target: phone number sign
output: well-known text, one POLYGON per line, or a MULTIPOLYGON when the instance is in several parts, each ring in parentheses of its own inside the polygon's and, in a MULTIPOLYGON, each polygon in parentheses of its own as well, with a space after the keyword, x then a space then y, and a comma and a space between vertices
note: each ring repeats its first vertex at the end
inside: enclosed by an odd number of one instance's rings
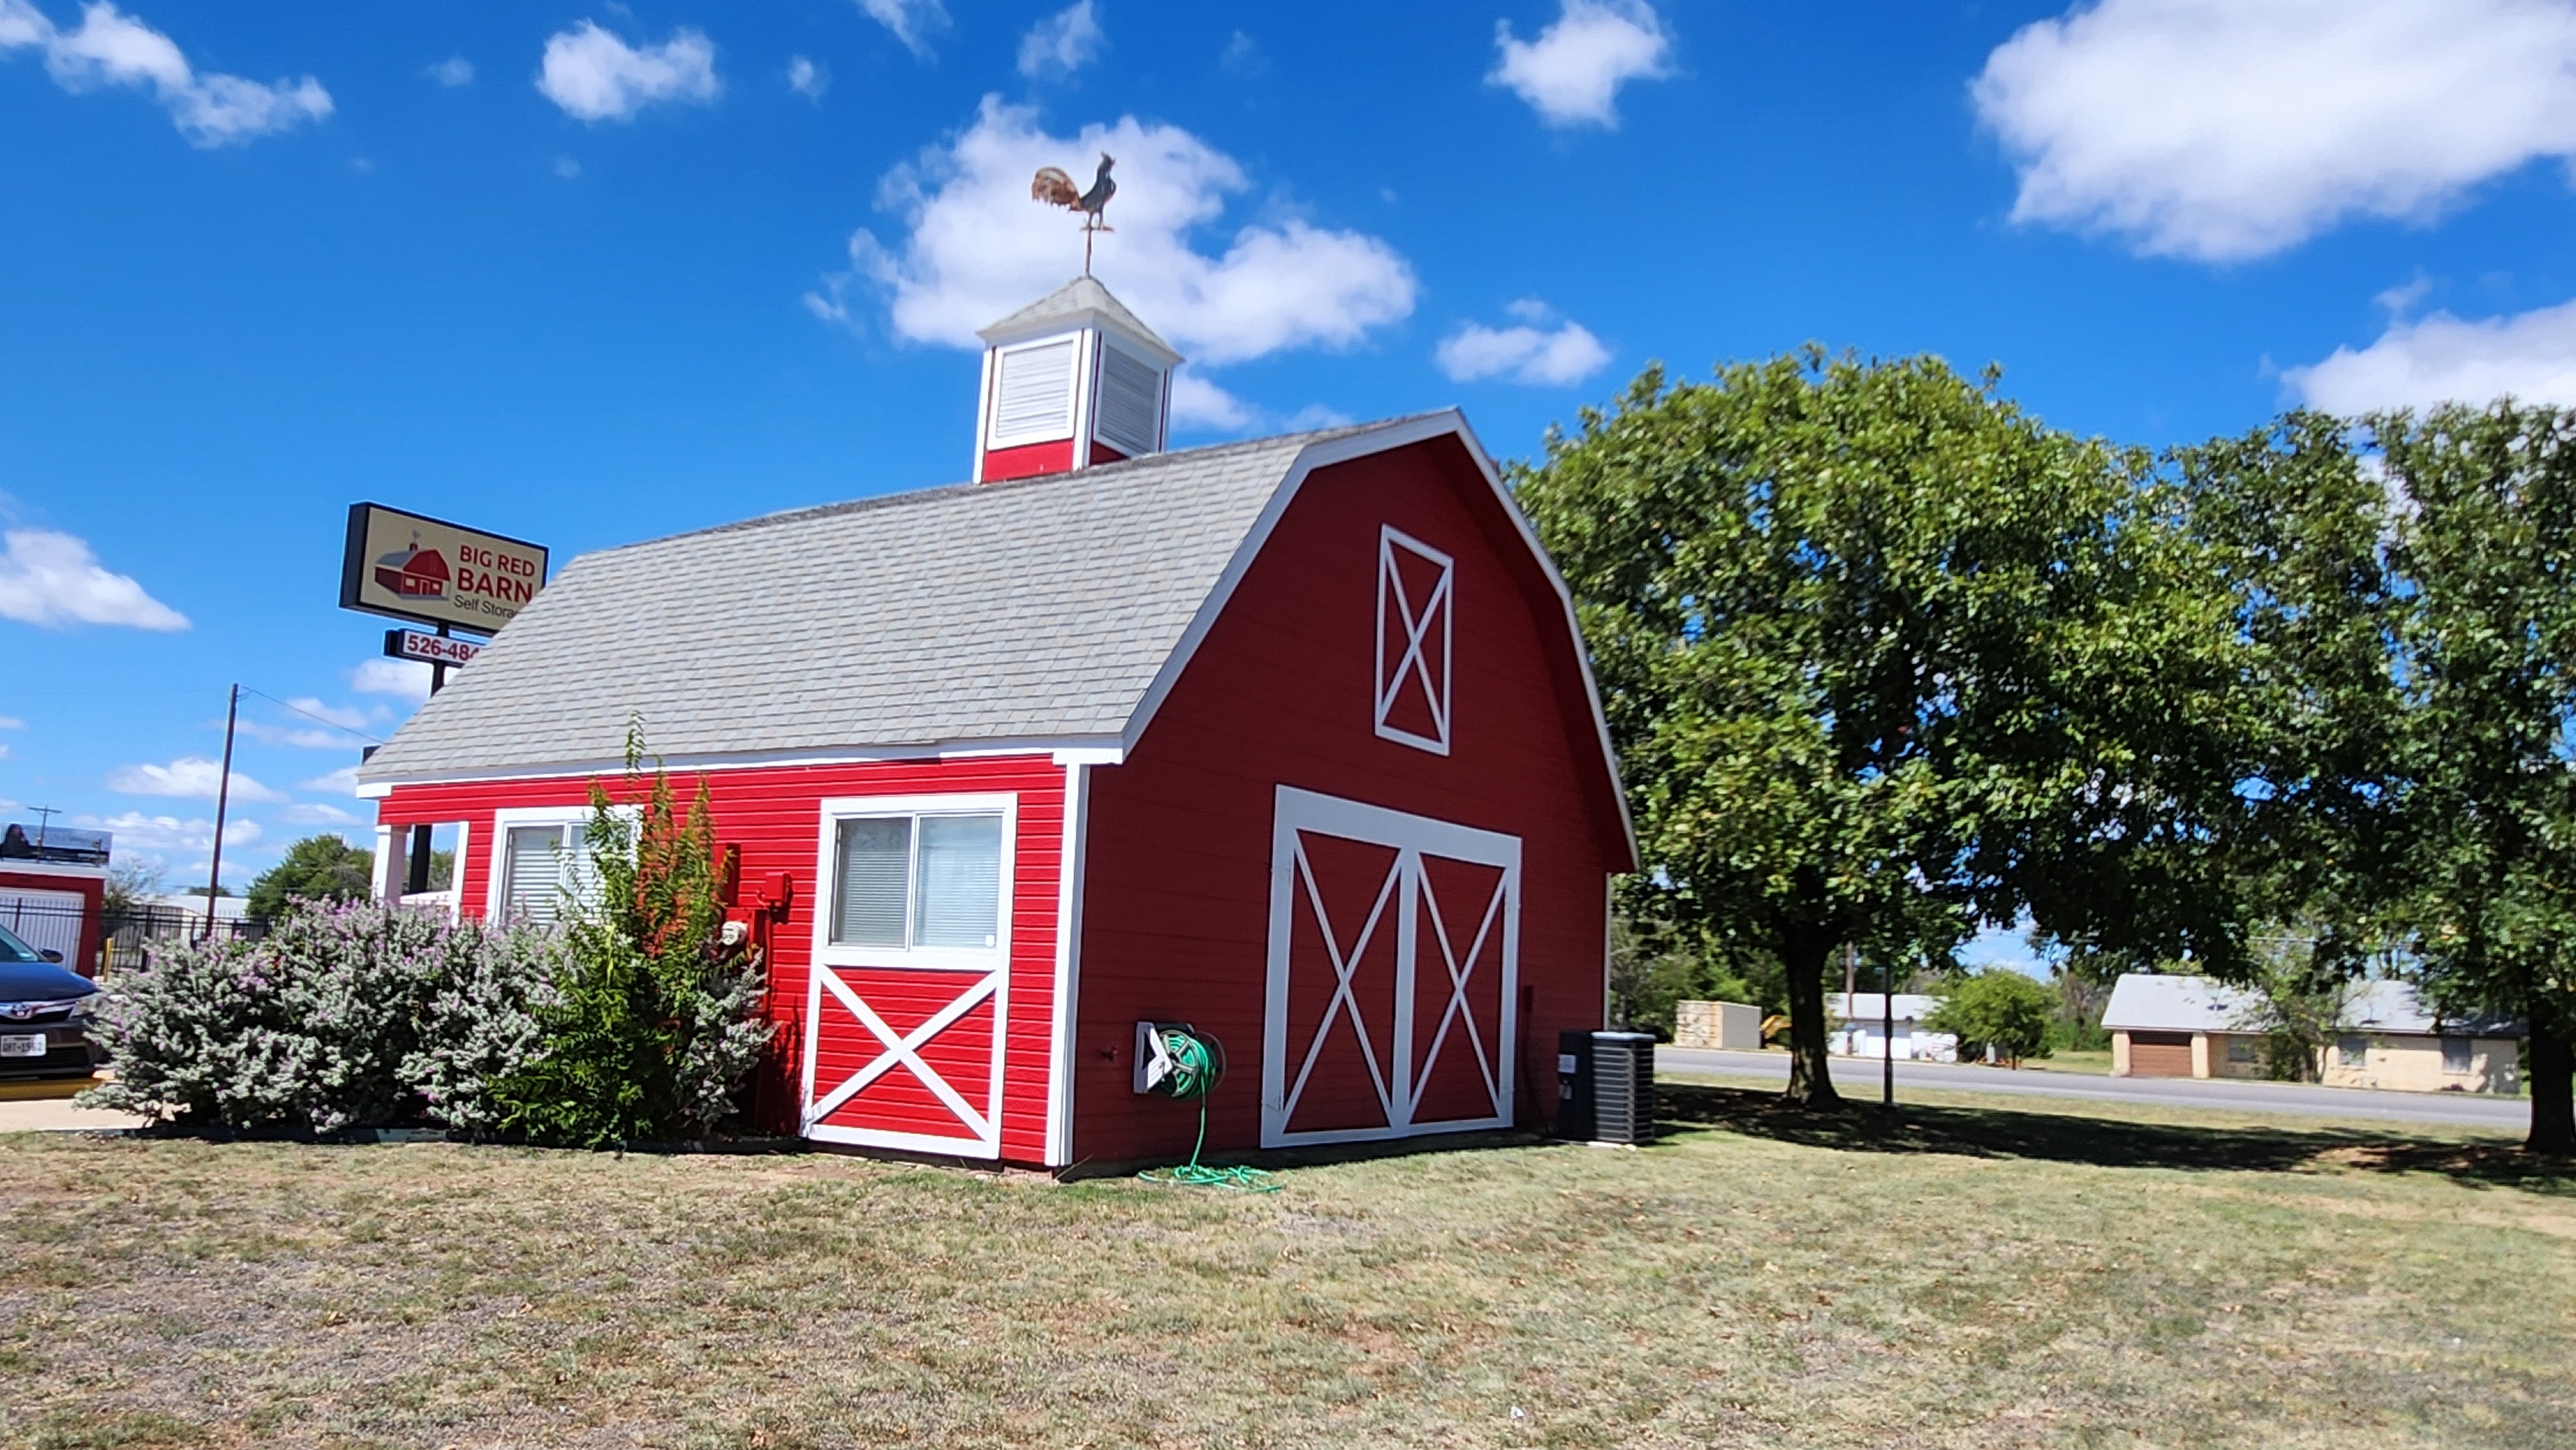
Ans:
POLYGON ((464 665, 479 654, 483 646, 474 642, 404 629, 386 631, 384 654, 392 658, 452 666, 464 665))

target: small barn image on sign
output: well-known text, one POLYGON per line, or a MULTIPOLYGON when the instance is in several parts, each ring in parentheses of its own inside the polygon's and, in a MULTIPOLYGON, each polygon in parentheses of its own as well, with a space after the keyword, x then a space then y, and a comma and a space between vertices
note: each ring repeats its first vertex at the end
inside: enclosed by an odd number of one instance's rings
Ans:
POLYGON ((376 560, 375 579, 380 586, 405 599, 440 599, 445 597, 452 572, 437 550, 419 548, 417 535, 407 548, 382 555, 376 560))

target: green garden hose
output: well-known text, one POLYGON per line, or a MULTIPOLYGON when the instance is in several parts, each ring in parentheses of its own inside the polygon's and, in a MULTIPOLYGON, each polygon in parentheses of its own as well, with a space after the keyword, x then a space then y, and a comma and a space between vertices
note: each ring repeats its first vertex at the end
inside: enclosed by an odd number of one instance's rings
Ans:
POLYGON ((1173 1067, 1160 1090, 1176 1100, 1196 1099, 1199 1107, 1198 1133, 1189 1162, 1171 1168, 1145 1170, 1137 1176, 1145 1181, 1266 1193, 1280 1192, 1282 1187, 1274 1173, 1243 1166, 1210 1166, 1200 1163, 1206 1132, 1208 1095, 1225 1074, 1222 1060, 1208 1039, 1179 1028, 1161 1030, 1160 1041, 1173 1067))

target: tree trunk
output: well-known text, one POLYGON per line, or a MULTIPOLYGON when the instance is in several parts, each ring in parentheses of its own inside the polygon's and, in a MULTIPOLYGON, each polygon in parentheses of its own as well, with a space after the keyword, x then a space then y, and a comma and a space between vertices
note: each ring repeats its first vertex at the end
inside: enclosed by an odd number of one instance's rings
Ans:
POLYGON ((2576 1021, 2570 1021, 2566 1014, 2535 1004, 2530 1023, 2532 1034, 2529 1045, 2530 1129, 2525 1148, 2529 1153, 2559 1156, 2576 1155, 2576 1041, 2576 1021))
POLYGON ((1830 942, 1801 935, 1784 944, 1782 956, 1789 1000, 1791 1069, 1787 1100, 1813 1110, 1838 1110, 1843 1104, 1831 1081, 1826 1046, 1826 1022, 1822 1000, 1825 965, 1833 947, 1830 942))

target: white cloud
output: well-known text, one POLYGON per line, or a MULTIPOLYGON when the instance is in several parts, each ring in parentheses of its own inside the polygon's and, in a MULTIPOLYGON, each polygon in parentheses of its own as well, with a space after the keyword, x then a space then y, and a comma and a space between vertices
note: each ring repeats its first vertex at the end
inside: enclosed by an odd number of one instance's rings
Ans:
POLYGON ((1185 368, 1173 374, 1170 398, 1172 424, 1177 428, 1200 428, 1221 431, 1240 431, 1248 428, 1259 419, 1257 409, 1194 371, 1185 368))
POLYGON ((460 87, 470 84, 475 76, 475 70, 470 61, 459 55, 427 67, 426 74, 441 85, 448 87, 460 87))
POLYGON ((51 530, 13 529, 0 536, 0 617, 53 628, 76 623, 116 625, 159 631, 185 630, 191 625, 185 617, 151 597, 133 577, 109 572, 99 564, 88 544, 76 536, 51 530))
POLYGON ((300 825, 343 825, 358 823, 359 817, 338 807, 322 803, 290 803, 279 814, 286 823, 300 825))
POLYGON ((830 85, 830 76, 826 69, 804 55, 791 56, 786 75, 789 87, 812 100, 819 101, 830 85))
POLYGON ((1980 119, 2001 141, 2020 172, 2014 219, 2119 235, 2140 252, 2219 262, 2255 257, 2290 247, 2354 215, 2422 221, 2457 203, 2472 185, 2538 158, 2576 156, 2576 4, 2566 0, 2100 0, 2025 27, 1993 51, 1971 91, 1980 119))
POLYGON ((27 728, 23 719, 10 716, 0 716, 0 730, 15 730, 27 728))
POLYGON ((0 760, 4 760, 10 757, 10 747, 4 743, 0 743, 0 760))
POLYGON ((927 37, 948 27, 949 18, 940 0, 855 0, 861 11, 887 28, 897 39, 918 56, 926 58, 930 53, 927 37))
POLYGON ((1080 0, 1066 9, 1039 21, 1022 37, 1016 65, 1020 75, 1033 79, 1066 77, 1097 58, 1105 38, 1094 12, 1093 0, 1080 0))
MULTIPOLYGON (((137 811, 105 817, 78 815, 71 819, 76 827, 112 831, 119 853, 129 849, 154 853, 173 850, 208 852, 213 844, 213 823, 206 819, 184 819, 173 816, 149 816, 137 811)), ((256 820, 228 817, 223 835, 227 848, 257 842, 265 832, 256 820)))
POLYGON ((243 142, 332 115, 333 101, 314 76, 263 84, 236 75, 196 72, 175 42, 104 0, 85 5, 78 29, 63 31, 28 0, 0 0, 0 52, 41 46, 49 73, 64 90, 79 93, 113 86, 151 90, 187 141, 204 149, 243 142))
POLYGON ((553 34, 546 43, 537 89, 571 116, 589 122, 629 119, 645 106, 666 102, 712 103, 722 88, 714 69, 714 46, 703 33, 683 26, 662 44, 637 47, 586 19, 573 28, 553 34))
POLYGON ((391 696, 415 704, 426 701, 430 693, 431 669, 426 663, 378 658, 363 661, 351 671, 351 687, 359 693, 391 696))
POLYGON ((302 713, 354 731, 368 723, 368 712, 354 706, 332 706, 316 697, 292 697, 287 702, 289 707, 302 713))
POLYGON ((355 765, 343 767, 315 778, 299 782, 298 789, 348 795, 354 795, 357 786, 355 765))
POLYGON ((2285 370, 2284 380, 2310 407, 2347 414, 2385 408, 2422 407, 2453 401, 2481 405, 2507 393, 2524 402, 2576 407, 2576 300, 2525 313, 2468 321, 2442 311, 2414 321, 2394 316, 2384 334, 2364 349, 2341 347, 2319 363, 2285 370))
POLYGON ((1589 330, 1569 319, 1557 320, 1551 310, 1535 299, 1522 299, 1507 309, 1521 321, 1516 325, 1497 329, 1471 323, 1462 326, 1438 344, 1434 360, 1452 381, 1465 382, 1497 377, 1536 386, 1566 386, 1590 377, 1610 360, 1610 353, 1589 330))
MULTIPOLYGON (((187 755, 164 765, 146 763, 115 768, 107 776, 108 789, 127 794, 214 800, 224 777, 220 761, 187 755)), ((235 770, 230 776, 229 800, 256 803, 288 800, 287 796, 235 770)))
POLYGON ((1242 226, 1215 256, 1197 249, 1194 234, 1219 222, 1228 197, 1250 187, 1238 163, 1180 128, 1122 119, 1062 139, 1039 130, 1034 112, 986 97, 968 130, 887 177, 882 204, 901 214, 907 234, 894 250, 863 228, 850 238, 853 271, 829 277, 805 305, 827 320, 848 321, 847 289, 857 280, 873 284, 890 298, 893 331, 904 338, 979 349, 974 331, 1060 286, 1079 264, 1081 240, 1072 216, 1029 199, 1030 176, 1042 165, 1079 166, 1086 179, 1103 151, 1119 157, 1121 188, 1108 214, 1118 230, 1100 240, 1095 273, 1151 326, 1202 364, 1214 366, 1305 346, 1350 347, 1374 328, 1410 314, 1417 290, 1412 268, 1387 242, 1356 232, 1324 229, 1295 218, 1242 226))
POLYGON ((1655 11, 1642 0, 1562 0, 1561 15, 1532 41, 1517 40, 1507 19, 1496 23, 1496 44, 1501 55, 1487 83, 1508 87, 1537 111, 1548 125, 1564 127, 1588 124, 1614 129, 1618 122, 1615 106, 1618 87, 1631 80, 1668 76, 1669 37, 1655 11))

